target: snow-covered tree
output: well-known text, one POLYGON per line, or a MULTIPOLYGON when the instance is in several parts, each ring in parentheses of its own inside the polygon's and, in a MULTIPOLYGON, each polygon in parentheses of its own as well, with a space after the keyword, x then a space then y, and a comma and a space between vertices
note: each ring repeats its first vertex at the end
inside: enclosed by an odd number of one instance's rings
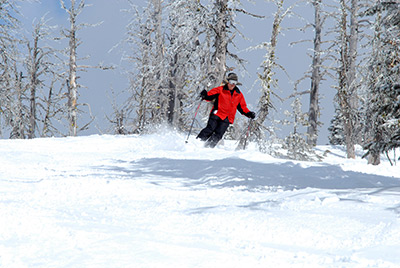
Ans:
POLYGON ((25 96, 25 88, 23 82, 23 73, 19 71, 17 66, 17 62, 14 62, 14 65, 12 69, 14 73, 14 77, 10 82, 12 86, 12 94, 8 96, 12 97, 9 99, 12 112, 8 122, 11 128, 10 138, 15 139, 21 139, 25 138, 27 122, 28 109, 24 102, 25 96))
POLYGON ((379 1, 366 11, 365 15, 375 16, 374 31, 374 35, 371 42, 372 52, 369 57, 367 77, 365 86, 368 90, 368 95, 366 116, 368 120, 365 126, 368 131, 367 142, 365 146, 370 164, 377 165, 380 163, 380 153, 386 153, 395 148, 399 147, 399 109, 400 92, 398 89, 400 82, 400 12, 399 3, 395 1, 379 1))
POLYGON ((47 92, 44 90, 40 98, 40 110, 41 116, 39 120, 42 124, 40 132, 40 137, 51 137, 55 136, 60 135, 64 136, 64 130, 61 124, 59 124, 64 116, 65 109, 63 103, 64 98, 63 87, 58 85, 62 84, 62 76, 54 69, 52 69, 50 76, 48 79, 46 87, 47 92))
POLYGON ((165 52, 166 64, 168 71, 166 75, 166 81, 165 86, 167 90, 167 119, 170 125, 183 129, 185 120, 184 108, 193 101, 189 90, 197 84, 203 74, 196 72, 196 66, 200 60, 198 56, 201 49, 200 36, 205 26, 202 22, 203 14, 202 8, 197 0, 179 0, 171 1, 168 7, 168 18, 167 43, 165 52))
POLYGON ((285 111, 286 116, 291 118, 292 122, 286 121, 285 120, 286 124, 293 126, 293 130, 289 134, 282 142, 282 149, 286 150, 286 155, 282 156, 291 159, 303 161, 316 161, 320 159, 313 149, 314 145, 310 145, 307 141, 306 135, 299 132, 300 128, 308 125, 308 121, 307 114, 302 112, 302 105, 301 100, 299 95, 295 93, 291 95, 294 99, 291 105, 292 109, 291 111, 285 111))
POLYGON ((228 5, 232 2, 234 3, 236 1, 222 0, 215 0, 212 6, 210 7, 211 11, 208 15, 210 19, 207 31, 212 31, 211 39, 213 40, 213 51, 210 50, 211 56, 210 64, 208 72, 208 76, 211 81, 211 87, 219 86, 223 80, 226 74, 227 70, 228 44, 233 40, 235 33, 233 33, 231 29, 235 27, 234 13, 232 9, 230 9, 228 5))
POLYGON ((198 45, 198 37, 201 32, 197 29, 202 22, 198 16, 200 10, 198 1, 174 1, 164 6, 160 0, 150 0, 142 13, 137 6, 131 3, 131 11, 133 19, 127 28, 127 37, 125 42, 131 49, 130 54, 126 53, 125 57, 135 66, 130 74, 131 80, 132 97, 129 101, 129 109, 136 112, 134 132, 141 132, 147 124, 157 124, 168 122, 175 127, 182 127, 179 122, 182 118, 183 108, 183 99, 189 97, 188 90, 193 81, 191 72, 194 68, 196 52, 198 45))
POLYGON ((131 113, 136 113, 133 129, 133 132, 139 133, 144 130, 147 124, 156 124, 162 122, 163 119, 161 109, 161 105, 164 101, 161 93, 162 81, 165 76, 164 65, 164 55, 165 47, 163 24, 163 12, 162 1, 158 0, 150 0, 143 12, 131 1, 131 7, 129 11, 132 18, 131 22, 127 25, 127 32, 125 42, 130 50, 125 52, 124 59, 130 62, 133 66, 132 70, 129 72, 131 97, 126 105, 128 118, 131 113))
POLYGON ((338 137, 338 132, 343 131, 343 142, 346 146, 348 158, 355 158, 355 145, 357 141, 357 137, 356 133, 360 129, 359 124, 359 102, 358 94, 359 84, 356 79, 358 60, 359 27, 359 10, 360 2, 357 0, 345 1, 347 0, 340 0, 340 11, 337 16, 337 22, 334 33, 338 33, 334 44, 336 48, 336 52, 335 56, 338 67, 336 68, 338 79, 337 92, 335 99, 337 106, 335 118, 332 122, 341 124, 335 126, 331 126, 332 136, 332 138, 335 143, 339 142, 338 137))
POLYGON ((334 116, 331 120, 331 124, 328 129, 329 133, 330 133, 328 138, 331 145, 345 145, 345 140, 343 126, 342 118, 340 109, 336 107, 334 116))
POLYGON ((20 42, 17 32, 19 28, 19 21, 16 16, 18 12, 15 5, 15 1, 9 0, 1 0, 0 3, 0 120, 4 120, 4 123, 0 121, 0 133, 4 130, 6 126, 10 126, 13 122, 18 121, 16 119, 18 111, 14 110, 14 100, 15 86, 18 80, 20 80, 18 74, 18 70, 16 70, 16 62, 18 59, 18 52, 17 47, 20 42))
MULTIPOLYGON (((32 39, 26 43, 27 51, 28 53, 24 63, 27 73, 27 93, 29 96, 29 122, 27 130, 27 137, 32 138, 36 137, 37 127, 40 121, 49 123, 49 113, 45 111, 48 105, 45 100, 44 91, 46 87, 45 81, 54 77, 55 65, 53 59, 56 52, 54 49, 41 43, 49 39, 53 31, 52 27, 48 26, 48 21, 43 18, 33 25, 32 39), (40 118, 39 114, 43 115, 44 118, 40 118), (47 114, 47 121, 45 119, 47 114)), ((46 127, 48 130, 49 126, 46 127)))
POLYGON ((272 26, 272 30, 269 42, 265 42, 257 47, 267 50, 261 65, 262 72, 257 74, 261 85, 261 96, 258 103, 257 117, 251 127, 250 135, 242 137, 239 142, 238 148, 242 148, 245 143, 247 143, 247 139, 255 139, 258 143, 260 150, 265 151, 266 149, 264 135, 264 131, 265 129, 263 125, 271 108, 273 107, 272 100, 272 95, 276 94, 275 90, 279 88, 276 76, 276 71, 284 68, 277 62, 276 55, 278 47, 278 37, 282 29, 282 22, 287 15, 291 14, 292 6, 288 8, 284 8, 284 0, 277 0, 273 1, 276 7, 272 26))
POLYGON ((197 0, 187 0, 169 1, 151 0, 143 11, 132 4, 131 10, 133 19, 127 28, 127 35, 126 42, 132 50, 124 56, 135 66, 130 74, 132 95, 129 108, 136 113, 135 125, 134 130, 140 132, 148 124, 157 124, 167 122, 173 126, 182 129, 186 129, 192 119, 191 108, 195 105, 200 91, 220 85, 228 69, 226 60, 230 58, 240 66, 242 60, 228 49, 228 44, 232 43, 237 31, 235 23, 235 12, 245 12, 237 7, 241 2, 234 0, 222 0, 210 1, 204 4, 197 0))
MULTIPOLYGON (((13 7, 12 2, 2 1, 1 12, 2 23, 0 23, 1 35, 0 41, 2 45, 1 62, 0 80, 1 116, 4 121, 11 138, 33 138, 39 136, 53 136, 61 133, 53 123, 60 118, 54 119, 55 114, 61 114, 62 110, 58 106, 62 97, 54 97, 55 85, 61 79, 54 60, 57 56, 57 52, 47 44, 51 39, 53 31, 52 27, 48 26, 48 21, 43 18, 34 24, 31 36, 27 37, 18 22, 17 17, 21 15, 13 7), (15 18, 9 14, 15 14, 15 18)), ((1 130, 5 130, 3 125, 1 130)))

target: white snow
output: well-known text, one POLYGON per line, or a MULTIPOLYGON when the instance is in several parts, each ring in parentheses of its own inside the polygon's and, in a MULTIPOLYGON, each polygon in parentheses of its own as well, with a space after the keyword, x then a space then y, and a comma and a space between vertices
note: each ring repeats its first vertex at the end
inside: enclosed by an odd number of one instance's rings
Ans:
POLYGON ((319 146, 318 151, 322 154, 329 149, 326 158, 320 163, 300 162, 278 159, 258 152, 252 143, 247 151, 235 151, 235 142, 228 142, 214 149, 203 148, 192 136, 189 143, 185 144, 186 135, 164 130, 162 134, 122 136, 98 135, 84 137, 48 138, 29 140, 0 140, 0 267, 187 267, 395 267, 400 267, 400 165, 392 166, 382 157, 383 163, 378 166, 367 165, 366 159, 347 160, 342 147, 319 146))

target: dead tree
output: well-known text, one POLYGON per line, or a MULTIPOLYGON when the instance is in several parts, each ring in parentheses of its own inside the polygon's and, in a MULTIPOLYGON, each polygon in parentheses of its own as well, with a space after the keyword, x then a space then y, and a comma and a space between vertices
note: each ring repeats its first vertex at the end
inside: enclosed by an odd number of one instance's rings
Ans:
POLYGON ((277 9, 274 16, 270 41, 263 43, 259 46, 267 51, 261 66, 263 72, 258 74, 258 78, 261 84, 261 96, 258 103, 258 108, 257 117, 251 126, 250 135, 242 136, 239 142, 238 149, 242 149, 247 142, 247 140, 251 138, 256 140, 261 151, 265 151, 264 138, 264 129, 263 125, 268 115, 269 111, 273 106, 271 97, 275 94, 272 89, 279 87, 275 75, 276 70, 283 68, 276 62, 276 53, 278 41, 278 37, 282 29, 281 25, 284 18, 291 13, 292 6, 286 9, 284 7, 284 0, 276 0, 275 3, 277 9))
POLYGON ((312 3, 314 7, 314 30, 315 34, 314 39, 314 45, 312 67, 311 83, 310 96, 310 103, 308 117, 309 115, 309 125, 307 131, 308 134, 307 139, 307 143, 312 146, 316 146, 318 135, 318 120, 320 111, 319 106, 319 89, 321 81, 321 34, 322 30, 321 9, 321 0, 314 0, 312 3))
POLYGON ((34 27, 31 42, 27 42, 28 55, 25 63, 28 75, 27 90, 29 93, 29 123, 27 133, 27 138, 34 138, 39 119, 37 109, 38 105, 42 106, 42 104, 38 102, 39 96, 39 89, 43 89, 45 86, 43 81, 55 71, 51 68, 55 65, 50 60, 54 55, 56 53, 54 49, 49 47, 42 47, 40 43, 45 39, 48 39, 51 33, 51 27, 47 26, 47 22, 43 17, 34 27))
POLYGON ((86 129, 94 119, 91 115, 91 121, 78 129, 78 116, 79 112, 78 107, 83 105, 88 107, 90 112, 90 105, 86 103, 84 104, 78 103, 79 89, 83 86, 78 83, 78 71, 84 71, 90 68, 97 68, 105 70, 114 68, 110 66, 90 66, 78 65, 78 55, 77 50, 81 42, 77 35, 79 30, 88 26, 96 26, 99 24, 90 25, 81 23, 80 25, 77 20, 84 8, 90 5, 85 4, 85 0, 72 0, 69 8, 66 7, 64 0, 60 0, 62 8, 69 14, 70 29, 64 29, 61 34, 69 40, 67 55, 68 55, 67 88, 67 98, 68 96, 67 108, 69 131, 69 136, 77 136, 78 131, 86 129))
POLYGON ((339 48, 340 53, 339 64, 340 62, 339 74, 339 83, 337 97, 342 117, 344 137, 347 154, 347 158, 355 158, 355 135, 354 135, 357 123, 357 113, 358 105, 357 106, 356 68, 358 35, 358 22, 357 18, 358 8, 358 0, 351 0, 350 13, 350 32, 348 32, 348 8, 345 0, 340 0, 341 7, 340 36, 339 48))

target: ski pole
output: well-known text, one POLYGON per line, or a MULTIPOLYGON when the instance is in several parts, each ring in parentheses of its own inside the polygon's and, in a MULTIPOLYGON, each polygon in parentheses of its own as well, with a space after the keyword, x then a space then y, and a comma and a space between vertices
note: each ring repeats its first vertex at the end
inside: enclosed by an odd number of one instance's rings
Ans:
POLYGON ((246 149, 246 145, 247 141, 250 131, 253 120, 254 119, 250 119, 250 121, 248 125, 248 127, 246 133, 245 140, 243 148, 244 151, 246 149))
POLYGON ((188 143, 188 140, 190 136, 195 120, 196 117, 201 104, 203 100, 201 99, 196 109, 194 117, 192 122, 191 125, 187 138, 185 142, 186 143, 188 143))

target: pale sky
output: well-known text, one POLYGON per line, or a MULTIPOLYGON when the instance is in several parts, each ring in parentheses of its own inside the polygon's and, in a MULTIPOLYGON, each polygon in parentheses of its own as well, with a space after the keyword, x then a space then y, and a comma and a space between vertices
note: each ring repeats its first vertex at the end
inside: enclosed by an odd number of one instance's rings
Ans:
MULTIPOLYGON (((110 52, 108 51, 124 38, 125 28, 129 20, 128 15, 121 11, 129 6, 126 0, 86 0, 86 4, 92 4, 92 6, 85 8, 80 17, 80 22, 93 23, 104 22, 95 28, 90 27, 77 33, 83 43, 78 49, 79 57, 91 56, 90 61, 85 63, 95 65, 101 62, 120 66, 121 52, 117 49, 110 52)), ((249 62, 246 65, 247 73, 242 70, 236 70, 243 84, 240 88, 245 96, 250 109, 256 111, 259 98, 259 84, 256 84, 258 68, 266 51, 258 50, 247 51, 246 48, 257 45, 261 42, 270 41, 272 19, 275 8, 263 0, 256 0, 251 3, 245 0, 242 1, 247 11, 267 17, 263 20, 242 16, 237 17, 241 24, 237 28, 251 40, 244 40, 240 37, 235 39, 238 46, 238 50, 232 49, 249 62)), ((89 131, 84 131, 79 135, 99 134, 99 129, 103 131, 110 126, 104 114, 111 114, 110 88, 112 87, 117 93, 128 87, 128 80, 120 67, 113 71, 90 70, 80 74, 81 78, 78 82, 88 88, 81 88, 79 102, 90 104, 92 111, 96 118, 89 131)), ((313 33, 308 29, 308 37, 303 33, 292 29, 279 37, 278 46, 278 62, 285 67, 292 81, 298 80, 309 67, 311 60, 306 54, 311 53, 312 43, 307 43, 290 48, 289 43, 294 41, 313 37, 313 33)), ((23 21, 28 29, 35 17, 39 18, 47 13, 46 18, 52 18, 50 25, 68 25, 67 15, 60 7, 59 0, 41 0, 41 3, 29 3, 24 1, 21 5, 21 10, 25 17, 23 21)), ((318 144, 328 144, 328 128, 334 111, 333 102, 334 90, 326 83, 321 86, 320 94, 326 97, 321 102, 321 120, 324 124, 320 129, 318 144)), ((282 97, 288 97, 292 92, 293 85, 288 83, 289 79, 282 74, 279 74, 280 83, 283 88, 283 92, 277 92, 282 97)), ((283 110, 290 109, 290 101, 283 104, 276 102, 277 114, 283 114, 283 110)), ((293 17, 284 21, 286 26, 297 27, 303 22, 293 17)), ((310 88, 310 81, 306 80, 298 90, 305 90, 310 88)), ((309 8, 296 11, 306 12, 312 21, 313 10, 309 8)), ((139 0, 134 0, 138 6, 145 6, 147 1, 139 0)), ((303 111, 308 111, 308 99, 305 97, 303 111)), ((81 120, 81 124, 86 123, 81 120)))

